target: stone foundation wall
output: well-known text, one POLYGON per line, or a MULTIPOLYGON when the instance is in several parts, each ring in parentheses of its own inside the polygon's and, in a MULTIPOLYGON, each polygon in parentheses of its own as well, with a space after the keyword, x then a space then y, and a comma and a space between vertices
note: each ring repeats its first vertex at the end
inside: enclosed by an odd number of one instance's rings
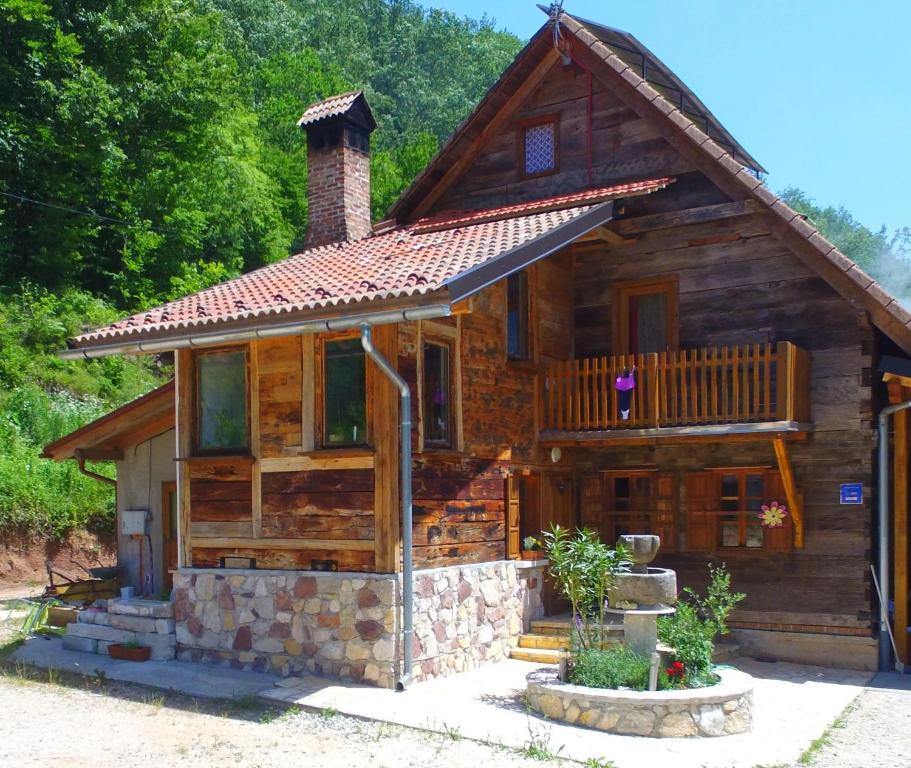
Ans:
POLYGON ((307 672, 342 677, 388 687, 395 685, 398 652, 397 613, 400 602, 397 579, 391 575, 250 570, 185 569, 175 574, 173 595, 179 659, 215 663, 285 675, 307 672))
POLYGON ((501 562, 426 570, 415 572, 414 589, 415 618, 414 623, 414 675, 416 679, 427 679, 475 668, 485 662, 505 659, 530 620, 543 615, 541 567, 529 567, 520 561, 501 562))
MULTIPOLYGON (((179 658, 287 675, 298 673, 325 674, 392 688, 401 671, 401 578, 395 575, 252 570, 184 569, 175 574, 173 600, 179 658)), ((530 620, 542 615, 542 565, 508 561, 414 572, 414 679, 421 680, 474 668, 483 662, 505 659, 530 620)))

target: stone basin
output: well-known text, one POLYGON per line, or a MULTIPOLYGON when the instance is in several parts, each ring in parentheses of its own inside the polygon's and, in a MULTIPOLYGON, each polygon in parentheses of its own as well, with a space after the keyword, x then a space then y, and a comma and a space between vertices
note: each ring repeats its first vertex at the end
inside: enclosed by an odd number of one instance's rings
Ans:
POLYGON ((677 600, 676 574, 674 570, 652 567, 646 567, 643 572, 629 572, 617 574, 614 578, 614 584, 608 591, 608 603, 611 608, 643 608, 647 609, 674 605, 677 600))

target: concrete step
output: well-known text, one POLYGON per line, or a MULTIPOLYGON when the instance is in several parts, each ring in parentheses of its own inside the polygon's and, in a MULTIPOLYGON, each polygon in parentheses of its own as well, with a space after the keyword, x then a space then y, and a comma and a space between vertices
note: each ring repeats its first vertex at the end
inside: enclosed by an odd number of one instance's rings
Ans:
POLYGON ((559 650, 545 649, 525 648, 519 647, 510 650, 510 658, 513 659, 538 663, 551 664, 559 664, 559 650))
POLYGON ((524 634, 519 636, 518 641, 519 648, 534 649, 543 649, 558 650, 564 646, 568 646, 568 637, 542 634, 524 634))
POLYGON ((134 598, 130 600, 124 600, 120 598, 107 600, 107 611, 111 614, 159 619, 172 619, 174 615, 173 610, 173 604, 169 601, 160 601, 141 598, 134 598))

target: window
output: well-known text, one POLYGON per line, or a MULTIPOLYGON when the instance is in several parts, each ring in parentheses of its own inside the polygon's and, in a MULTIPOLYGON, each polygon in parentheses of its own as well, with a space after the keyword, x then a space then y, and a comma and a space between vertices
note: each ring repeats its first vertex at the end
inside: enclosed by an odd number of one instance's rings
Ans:
POLYGON ((678 286, 676 278, 658 281, 641 281, 618 284, 615 294, 614 353, 619 354, 643 354, 673 350, 678 347, 678 286))
POLYGON ((246 352, 242 350, 222 352, 204 353, 196 356, 197 392, 197 415, 196 446, 198 453, 223 453, 248 450, 249 434, 248 426, 246 352))
POLYGON ((510 360, 526 360, 530 359, 529 325, 528 274, 524 271, 515 273, 507 278, 507 355, 510 360))
POLYGON ((557 169, 556 154, 557 139, 556 134, 556 122, 551 118, 546 121, 533 125, 526 125, 523 130, 523 172, 526 177, 541 175, 553 172, 557 169))
POLYGON ((424 446, 435 448, 453 448, 452 430, 453 422, 453 393, 451 367, 451 348, 449 344, 436 342, 425 342, 423 346, 422 415, 424 446))
POLYGON ((359 339, 325 340, 323 350, 323 444, 327 446, 361 445, 367 443, 366 394, 366 366, 365 353, 359 339))
POLYGON ((793 528, 790 518, 786 518, 783 525, 773 528, 763 528, 758 517, 762 507, 776 501, 784 505, 784 489, 780 473, 766 468, 724 468, 701 472, 686 473, 686 549, 696 551, 764 549, 768 551, 790 551, 793 540, 793 528))
POLYGON ((763 531, 758 518, 766 494, 764 474, 760 471, 721 472, 717 481, 718 485, 719 513, 717 546, 722 547, 736 547, 759 548, 763 546, 763 531))
POLYGON ((634 472, 608 472, 603 475, 603 517, 600 527, 604 542, 615 543, 622 534, 655 534, 661 537, 663 547, 669 551, 675 547, 674 524, 674 482, 671 476, 649 471, 634 472))

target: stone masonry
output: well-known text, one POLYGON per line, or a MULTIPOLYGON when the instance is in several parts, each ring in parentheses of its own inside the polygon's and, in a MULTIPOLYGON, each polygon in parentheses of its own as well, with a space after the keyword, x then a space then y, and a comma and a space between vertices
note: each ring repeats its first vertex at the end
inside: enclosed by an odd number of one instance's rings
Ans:
POLYGON ((107 655, 109 646, 113 643, 137 643, 151 648, 151 660, 167 660, 175 658, 176 646, 175 623, 172 604, 167 601, 159 601, 136 599, 128 601, 113 599, 101 603, 101 607, 80 611, 76 622, 68 624, 62 645, 67 649, 107 655))
MULTIPOLYGON (((340 677, 392 688, 401 672, 401 582, 397 575, 246 570, 184 569, 175 574, 173 599, 179 658, 287 675, 306 672, 340 677)), ((541 569, 509 561, 414 572, 414 678, 420 680, 478 667, 480 663, 504 659, 529 621, 541 615, 541 569)))

